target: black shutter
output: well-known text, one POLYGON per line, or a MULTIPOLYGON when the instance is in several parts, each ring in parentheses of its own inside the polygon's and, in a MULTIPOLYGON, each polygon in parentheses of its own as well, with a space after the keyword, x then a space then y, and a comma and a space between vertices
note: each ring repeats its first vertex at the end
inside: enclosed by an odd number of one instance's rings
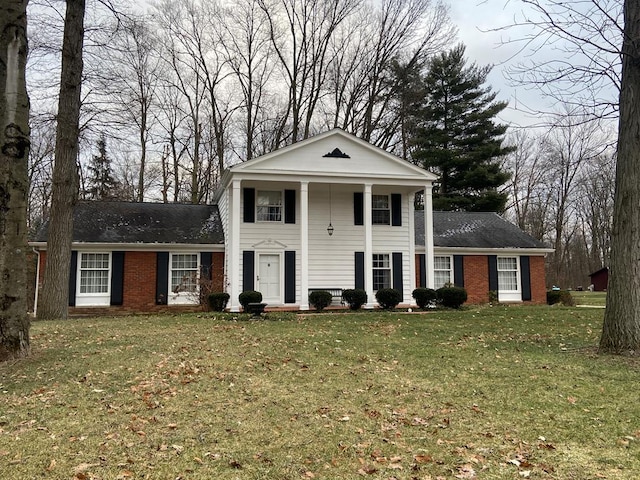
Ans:
POLYGON ((354 225, 364 225, 364 201, 363 192, 354 192, 354 225))
POLYGON ((355 289, 365 289, 365 271, 364 252, 355 252, 355 289))
POLYGON ((78 251, 71 251, 70 272, 69 279, 68 306, 75 306, 76 302, 76 292, 77 270, 77 265, 78 251))
POLYGON ((498 284, 497 261, 497 256, 493 255, 488 255, 488 264, 489 286, 489 290, 492 291, 498 292, 498 284))
POLYGON ((245 223, 255 223, 255 188, 243 188, 244 204, 244 211, 243 218, 245 223))
POLYGON ((123 305, 124 275, 124 270, 125 252, 121 251, 113 251, 111 255, 112 269, 110 305, 123 305))
POLYGON ((391 208, 392 226, 402 226, 402 198, 401 194, 391 194, 391 208))
POLYGON ((426 279, 426 254, 419 254, 419 271, 420 275, 419 280, 419 287, 424 288, 425 288, 427 284, 426 279))
POLYGON ((284 270, 285 282, 284 303, 296 303, 296 251, 284 251, 284 270))
POLYGON ((458 287, 464 287, 464 257, 461 255, 453 255, 453 273, 454 285, 458 287))
POLYGON ((402 256, 402 252, 392 252, 392 270, 393 287, 395 290, 399 291, 404 299, 403 286, 403 273, 402 256))
POLYGON ((168 277, 169 273, 169 252, 157 252, 156 286, 156 304, 161 305, 167 305, 168 299, 168 285, 169 281, 168 277))
POLYGON ((212 252, 200 252, 200 268, 201 278, 208 280, 212 280, 212 252))
POLYGON ((530 268, 530 256, 521 256, 520 259, 521 282, 522 290, 522 301, 531 301, 532 299, 531 287, 530 268))
POLYGON ((255 255, 254 251, 243 251, 243 291, 250 291, 255 289, 254 283, 255 275, 254 265, 255 259, 255 255))
POLYGON ((296 190, 284 190, 284 220, 286 224, 295 224, 296 214, 296 190))

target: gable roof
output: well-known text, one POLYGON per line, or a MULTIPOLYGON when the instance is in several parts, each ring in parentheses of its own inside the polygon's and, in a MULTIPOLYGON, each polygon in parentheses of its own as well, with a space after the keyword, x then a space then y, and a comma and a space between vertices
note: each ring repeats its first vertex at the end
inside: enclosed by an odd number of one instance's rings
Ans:
POLYGON ((263 179, 266 174, 282 176, 292 176, 297 182, 302 177, 339 177, 347 179, 351 178, 361 183, 364 178, 380 179, 391 181, 410 182, 414 185, 428 185, 437 178, 434 174, 340 129, 336 128, 231 167, 225 174, 223 184, 227 183, 232 176, 248 177, 254 175, 260 175, 263 179))
MULTIPOLYGON (((140 203, 113 201, 81 201, 74 207, 74 221, 73 242, 92 243, 189 244, 224 244, 224 236, 217 205, 202 205, 165 203, 140 203)), ((34 242, 46 242, 48 235, 48 222, 37 233, 34 242)))
MULTIPOLYGON (((549 250, 545 245, 528 234, 515 225, 495 213, 489 212, 453 212, 433 211, 433 222, 434 247, 472 248, 483 249, 544 249, 549 250)), ((415 211, 415 235, 416 245, 424 245, 424 215, 422 211, 415 211)))

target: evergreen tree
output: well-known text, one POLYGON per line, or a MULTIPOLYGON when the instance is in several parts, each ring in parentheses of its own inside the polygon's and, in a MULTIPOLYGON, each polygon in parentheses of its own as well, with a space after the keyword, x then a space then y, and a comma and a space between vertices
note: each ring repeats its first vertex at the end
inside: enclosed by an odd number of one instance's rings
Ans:
POLYGON ((120 186, 113 176, 111 165, 111 160, 107 154, 107 145, 105 136, 101 136, 97 143, 98 154, 93 156, 91 161, 88 167, 87 188, 85 192, 88 198, 92 200, 105 200, 117 198, 120 186))
POLYGON ((491 87, 483 87, 491 67, 480 68, 474 64, 466 66, 464 45, 458 45, 450 51, 434 57, 430 62, 423 80, 423 85, 426 93, 423 101, 416 111, 413 160, 440 177, 434 188, 433 206, 437 210, 492 211, 504 212, 507 197, 506 193, 499 193, 497 189, 508 180, 509 174, 502 170, 497 158, 512 151, 512 147, 503 147, 501 142, 508 126, 495 123, 495 117, 507 106, 506 102, 495 101, 497 93, 491 91, 491 87))

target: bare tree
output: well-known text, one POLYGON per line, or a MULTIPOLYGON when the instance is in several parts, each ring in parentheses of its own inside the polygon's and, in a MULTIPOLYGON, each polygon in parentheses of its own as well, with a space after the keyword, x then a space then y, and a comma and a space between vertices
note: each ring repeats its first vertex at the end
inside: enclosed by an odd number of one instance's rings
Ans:
POLYGON ((637 167, 640 163, 640 94, 638 90, 640 83, 640 3, 634 0, 624 0, 624 33, 622 37, 622 78, 619 102, 620 106, 613 230, 611 241, 611 258, 607 302, 602 333, 600 341, 600 351, 611 353, 637 353, 640 349, 640 243, 639 239, 640 225, 640 172, 637 167))
POLYGON ((84 16, 85 0, 67 0, 63 44, 60 89, 58 108, 55 159, 47 250, 46 265, 37 318, 43 319, 68 318, 69 271, 73 225, 73 207, 77 200, 79 185, 77 167, 80 107, 80 99, 83 65, 84 16))
POLYGON ((0 84, 3 90, 0 100, 0 278, 0 362, 28 355, 30 346, 29 331, 30 323, 27 314, 27 264, 26 260, 27 242, 27 206, 28 186, 27 169, 30 143, 29 136, 29 100, 27 95, 25 75, 27 55, 27 1, 23 0, 4 1, 0 7, 0 84))
POLYGON ((266 110, 264 103, 267 84, 273 72, 273 62, 268 59, 273 52, 269 35, 268 24, 264 20, 264 12, 258 7, 259 0, 245 0, 217 11, 219 15, 211 16, 221 27, 218 40, 224 53, 226 63, 232 71, 234 75, 242 93, 241 109, 244 113, 244 119, 238 123, 244 134, 244 139, 238 149, 238 156, 244 160, 250 160, 257 154, 266 153, 258 147, 256 140, 261 113, 266 110))
POLYGON ((585 0, 577 1, 551 0, 521 0, 524 7, 519 21, 502 28, 512 30, 516 27, 525 27, 516 31, 528 32, 510 41, 519 45, 526 59, 507 71, 509 78, 516 84, 534 85, 557 102, 562 102, 593 117, 606 118, 616 118, 618 113, 618 96, 621 83, 621 53, 619 39, 623 36, 622 3, 618 0, 585 0), (554 45, 554 53, 551 58, 544 47, 554 45))
POLYGON ((583 177, 585 167, 605 152, 606 145, 600 124, 595 121, 590 121, 574 113, 571 107, 565 107, 565 111, 557 116, 550 122, 555 125, 550 129, 545 138, 545 168, 549 173, 545 183, 551 194, 548 200, 552 219, 552 240, 555 251, 551 256, 551 265, 550 278, 553 283, 566 285, 568 281, 566 269, 565 246, 569 244, 576 230, 576 190, 583 177))
POLYGON ((105 87, 109 89, 120 122, 125 129, 131 126, 135 126, 137 141, 135 143, 136 149, 139 153, 138 172, 136 184, 136 200, 140 202, 144 201, 147 184, 145 177, 147 168, 150 137, 154 119, 152 109, 156 101, 156 92, 159 80, 159 65, 160 61, 154 39, 146 19, 129 17, 122 21, 113 42, 111 60, 105 64, 113 70, 105 87))

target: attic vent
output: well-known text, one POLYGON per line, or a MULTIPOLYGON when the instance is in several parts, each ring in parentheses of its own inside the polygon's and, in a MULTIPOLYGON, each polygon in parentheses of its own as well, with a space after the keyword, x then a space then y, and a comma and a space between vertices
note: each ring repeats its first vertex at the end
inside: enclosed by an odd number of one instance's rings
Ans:
POLYGON ((330 152, 323 156, 323 158, 352 158, 347 154, 342 152, 339 148, 335 148, 334 150, 330 152))

